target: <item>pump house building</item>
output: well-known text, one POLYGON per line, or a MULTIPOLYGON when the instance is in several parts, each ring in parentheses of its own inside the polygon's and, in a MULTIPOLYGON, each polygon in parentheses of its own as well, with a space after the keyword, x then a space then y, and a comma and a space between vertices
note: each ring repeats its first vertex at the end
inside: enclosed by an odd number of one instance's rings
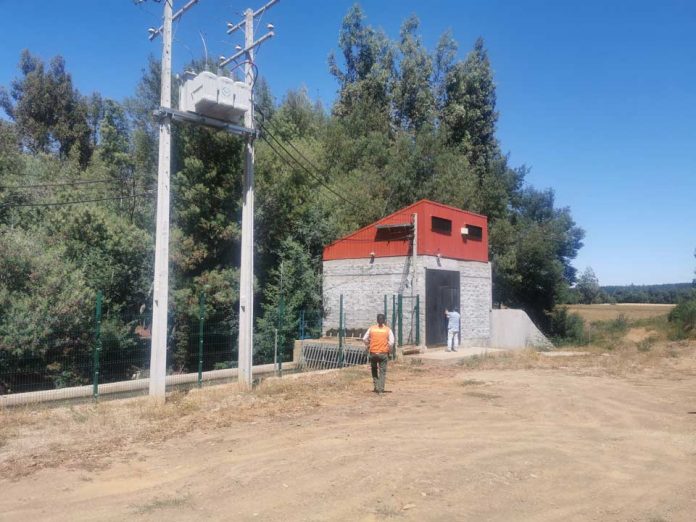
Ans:
POLYGON ((387 322, 392 324, 398 296, 402 296, 402 330, 403 344, 445 345, 447 336, 445 310, 457 307, 461 314, 461 344, 465 346, 489 346, 491 334, 491 308, 492 298, 491 265, 488 258, 488 230, 485 216, 427 200, 422 200, 325 246, 323 254, 323 293, 325 314, 324 331, 338 329, 342 295, 345 329, 364 329, 374 323, 376 314, 387 310, 387 322))

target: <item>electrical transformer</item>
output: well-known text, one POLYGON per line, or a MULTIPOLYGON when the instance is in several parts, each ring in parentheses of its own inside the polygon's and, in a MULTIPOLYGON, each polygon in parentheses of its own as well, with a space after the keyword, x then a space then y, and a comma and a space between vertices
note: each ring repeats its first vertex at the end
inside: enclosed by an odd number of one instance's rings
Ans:
POLYGON ((251 109, 251 91, 248 85, 243 82, 238 82, 226 77, 218 76, 210 72, 205 71, 195 75, 188 73, 186 79, 180 88, 179 99, 179 110, 186 112, 190 112, 236 124, 243 124, 245 113, 251 109))

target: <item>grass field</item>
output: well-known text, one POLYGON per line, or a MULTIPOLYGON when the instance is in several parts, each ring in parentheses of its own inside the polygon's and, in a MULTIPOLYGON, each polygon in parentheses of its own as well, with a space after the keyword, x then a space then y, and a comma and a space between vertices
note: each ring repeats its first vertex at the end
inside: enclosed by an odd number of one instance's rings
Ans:
POLYGON ((610 321, 616 319, 622 315, 629 321, 651 318, 668 314, 675 305, 669 304, 606 304, 584 305, 565 305, 569 312, 578 314, 587 322, 610 321))

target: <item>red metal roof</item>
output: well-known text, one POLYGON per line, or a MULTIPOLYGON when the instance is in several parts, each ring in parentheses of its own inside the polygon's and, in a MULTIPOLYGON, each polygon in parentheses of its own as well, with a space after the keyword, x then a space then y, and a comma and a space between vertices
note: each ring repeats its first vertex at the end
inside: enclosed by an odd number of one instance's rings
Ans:
POLYGON ((417 255, 440 255, 447 258, 488 262, 488 239, 487 220, 485 216, 428 200, 421 200, 382 219, 348 235, 324 247, 323 260, 370 258, 372 253, 377 257, 403 256, 410 255, 412 232, 413 214, 417 214, 417 255), (475 231, 472 227, 479 227, 481 231, 481 239, 473 238, 471 232, 475 231), (438 231, 449 223, 451 232, 438 231), (470 234, 463 235, 461 232, 467 226, 470 234), (435 230, 433 230, 433 218, 435 218, 435 230))

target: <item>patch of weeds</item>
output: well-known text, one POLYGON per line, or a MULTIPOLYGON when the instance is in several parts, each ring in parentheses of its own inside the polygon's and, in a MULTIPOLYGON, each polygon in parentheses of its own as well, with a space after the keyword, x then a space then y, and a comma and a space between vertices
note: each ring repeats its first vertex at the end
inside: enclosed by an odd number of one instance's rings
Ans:
POLYGON ((647 338, 642 340, 637 343, 637 350, 640 352, 647 352, 651 350, 655 341, 654 337, 651 336, 647 338))
POLYGON ((462 387, 463 386, 471 386, 484 385, 485 383, 486 382, 474 379, 467 379, 461 382, 462 387))
POLYGON ((688 339, 689 337, 686 332, 676 326, 672 326, 669 331, 667 336, 670 341, 682 341, 688 339))
POLYGON ((189 390, 177 390, 170 393, 167 397, 167 405, 174 407, 176 414, 183 415, 192 414, 200 410, 200 403, 188 395, 189 390))
POLYGON ((622 334, 626 332, 629 326, 629 321, 625 314, 621 313, 614 319, 608 322, 607 327, 607 331, 614 333, 620 333, 622 334))
POLYGON ((621 346, 623 338, 630 325, 628 320, 624 314, 621 314, 617 317, 609 321, 596 321, 591 324, 588 333, 588 337, 594 345, 610 351, 621 346))
POLYGON ((406 366, 407 370, 414 373, 419 373, 427 371, 423 363, 422 359, 416 358, 410 358, 406 360, 409 362, 406 366))
POLYGON ((496 394, 481 392, 472 391, 470 392, 465 392, 464 395, 484 399, 490 399, 488 400, 499 398, 502 396, 496 394))
POLYGON ((168 509, 180 507, 188 504, 190 500, 190 496, 188 494, 180 497, 172 497, 155 499, 141 506, 136 506, 134 511, 138 514, 147 514, 164 509, 168 509))
POLYGON ((84 423, 88 420, 89 416, 83 411, 76 410, 75 408, 71 406, 70 411, 72 418, 75 422, 80 424, 84 423))
POLYGON ((486 355, 475 354, 470 357, 463 359, 459 364, 468 368, 474 369, 480 367, 484 361, 484 358, 488 356, 486 355))
POLYGON ((387 518, 392 518, 399 517, 403 516, 401 509, 391 503, 389 504, 385 504, 379 505, 375 508, 374 513, 376 515, 387 518))

